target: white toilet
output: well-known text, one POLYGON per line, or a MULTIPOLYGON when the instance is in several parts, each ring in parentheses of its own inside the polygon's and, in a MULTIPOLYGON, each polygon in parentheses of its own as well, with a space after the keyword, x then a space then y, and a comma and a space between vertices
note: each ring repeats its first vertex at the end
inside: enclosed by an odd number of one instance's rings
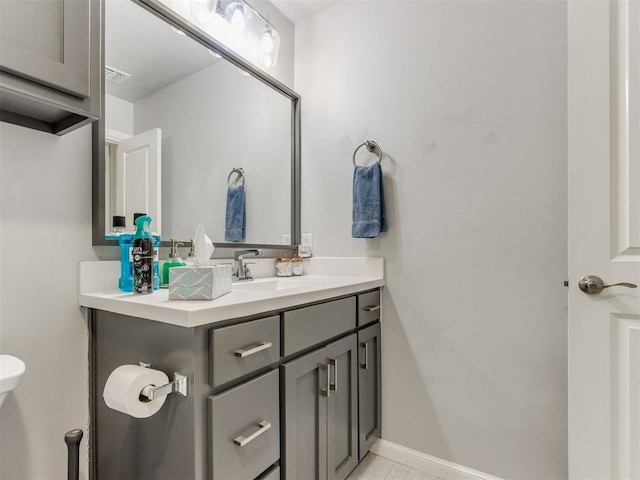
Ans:
POLYGON ((10 355, 0 355, 0 408, 8 393, 12 390, 17 387, 26 369, 25 363, 21 360, 10 355))

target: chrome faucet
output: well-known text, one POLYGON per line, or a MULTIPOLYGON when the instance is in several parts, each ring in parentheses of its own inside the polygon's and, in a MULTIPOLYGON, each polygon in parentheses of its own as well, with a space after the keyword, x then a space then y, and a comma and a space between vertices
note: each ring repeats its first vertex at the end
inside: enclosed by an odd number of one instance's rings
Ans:
POLYGON ((248 249, 244 250, 238 250, 234 252, 234 264, 232 281, 244 281, 253 280, 253 277, 249 268, 249 264, 244 262, 244 258, 247 256, 259 257, 265 255, 262 249, 248 249))

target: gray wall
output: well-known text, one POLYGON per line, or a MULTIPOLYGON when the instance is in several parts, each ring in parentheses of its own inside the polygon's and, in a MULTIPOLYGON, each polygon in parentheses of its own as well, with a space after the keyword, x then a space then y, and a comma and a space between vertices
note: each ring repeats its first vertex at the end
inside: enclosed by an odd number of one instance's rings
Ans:
MULTIPOLYGON (((566 4, 560 1, 343 1, 296 25, 296 90, 303 96, 303 232, 313 232, 315 255, 384 255, 387 285, 383 299, 383 437, 388 440, 472 468, 509 479, 558 479, 567 477, 566 392, 566 202, 566 4), (386 153, 383 163, 390 232, 375 240, 351 239, 351 154, 366 137, 377 141, 386 153)), ((367 158, 360 150, 360 163, 367 158)))
MULTIPOLYGON (((0 410, 0 479, 66 479, 66 445, 63 440, 65 432, 74 428, 82 428, 86 434, 88 425, 88 339, 86 322, 77 303, 77 262, 84 259, 95 259, 91 245, 91 126, 86 126, 61 138, 12 125, 0 123, 0 352, 20 357, 26 364, 26 372, 22 382, 6 399, 0 410)), ((85 479, 88 441, 82 442, 81 473, 85 479)))

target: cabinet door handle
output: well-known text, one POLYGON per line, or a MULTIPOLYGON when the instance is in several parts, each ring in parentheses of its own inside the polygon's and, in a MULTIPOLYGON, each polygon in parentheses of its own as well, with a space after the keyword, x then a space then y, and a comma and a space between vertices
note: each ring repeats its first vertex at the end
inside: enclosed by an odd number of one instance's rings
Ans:
POLYGON ((337 392, 338 390, 338 375, 337 371, 338 367, 338 363, 337 359, 330 359, 329 362, 329 366, 333 367, 333 383, 329 383, 329 389, 334 391, 337 392))
POLYGON ((242 349, 235 351, 235 356, 243 358, 254 354, 272 347, 272 342, 262 342, 255 347, 248 349, 242 349))
POLYGON ((360 363, 360 367, 366 370, 368 370, 368 342, 364 342, 360 344, 361 348, 364 348, 364 363, 360 363))
POLYGON ((380 305, 370 305, 368 306, 364 307, 361 309, 367 312, 371 312, 380 310, 380 305))
POLYGON ((260 428, 254 433, 247 437, 240 436, 236 438, 233 442, 237 446, 243 447, 264 433, 271 428, 272 424, 265 420, 257 424, 260 428))
POLYGON ((326 389, 321 389, 321 393, 327 397, 328 399, 330 396, 331 387, 330 376, 330 365, 328 364, 326 365, 321 365, 320 368, 326 368, 326 389))

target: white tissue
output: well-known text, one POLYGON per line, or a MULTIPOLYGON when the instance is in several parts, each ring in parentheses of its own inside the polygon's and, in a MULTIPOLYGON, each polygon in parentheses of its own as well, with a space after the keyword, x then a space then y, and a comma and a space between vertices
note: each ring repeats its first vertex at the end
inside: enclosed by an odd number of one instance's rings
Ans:
POLYGON ((204 224, 200 223, 197 228, 193 238, 195 255, 198 267, 209 266, 209 261, 214 250, 214 246, 210 238, 206 234, 204 228, 204 224))

